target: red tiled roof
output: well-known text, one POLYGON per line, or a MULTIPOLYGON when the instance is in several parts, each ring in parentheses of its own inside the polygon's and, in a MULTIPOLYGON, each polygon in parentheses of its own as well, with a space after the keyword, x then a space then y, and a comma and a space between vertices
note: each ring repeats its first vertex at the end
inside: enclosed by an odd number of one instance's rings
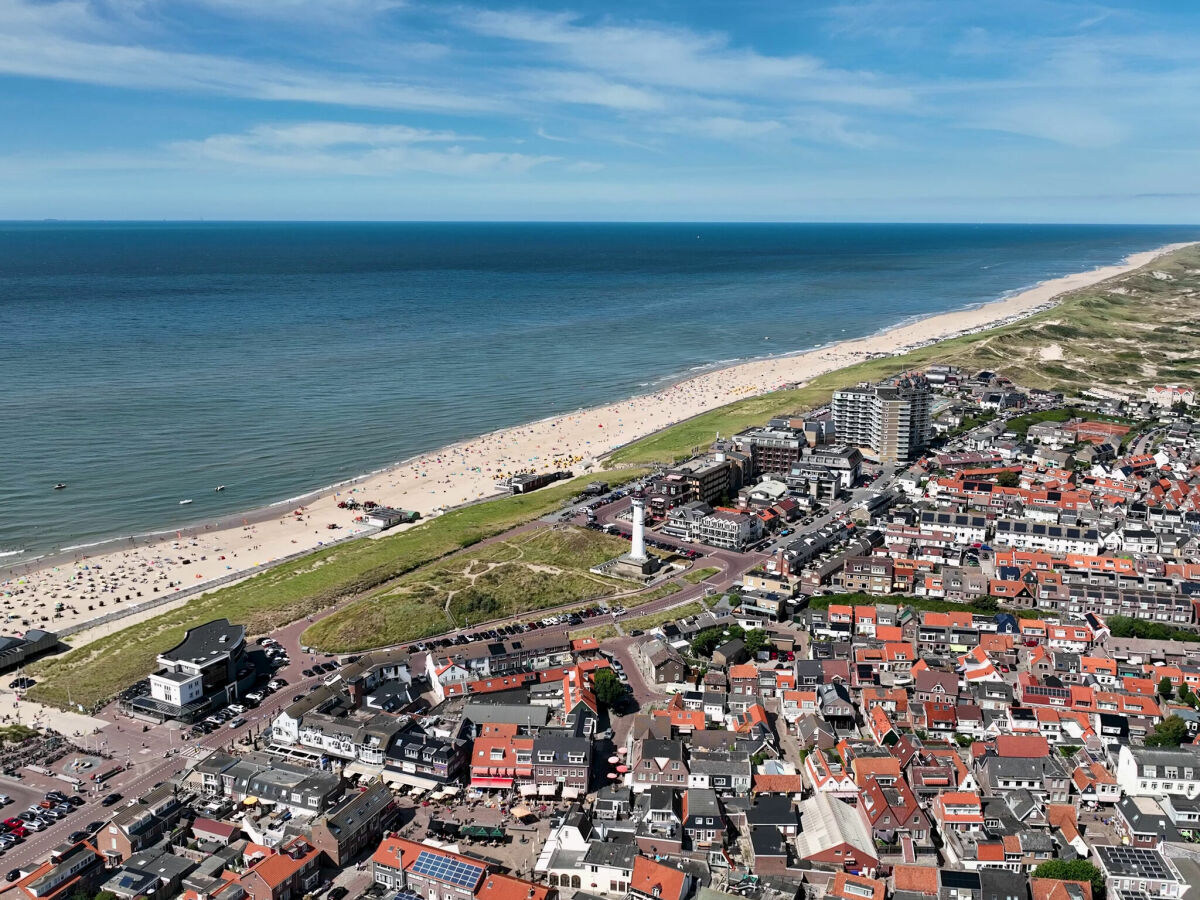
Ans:
POLYGON ((659 863, 639 855, 635 860, 629 890, 634 890, 646 895, 660 897, 664 900, 683 900, 685 881, 685 874, 677 868, 659 863))

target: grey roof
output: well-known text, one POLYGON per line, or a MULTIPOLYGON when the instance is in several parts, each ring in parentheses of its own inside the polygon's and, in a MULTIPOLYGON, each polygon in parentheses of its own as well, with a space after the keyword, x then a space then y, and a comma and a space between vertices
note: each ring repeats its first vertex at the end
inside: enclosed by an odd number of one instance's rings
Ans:
POLYGON ((583 858, 583 864, 588 865, 606 866, 631 870, 638 855, 638 848, 635 843, 627 841, 592 841, 589 846, 583 858))
POLYGON ((793 806, 790 797, 783 795, 760 795, 755 803, 747 812, 747 821, 752 827, 769 825, 778 827, 787 826, 794 826, 798 824, 797 812, 793 806))
POLYGON ((476 724, 505 724, 528 725, 541 728, 549 721, 550 708, 542 705, 495 704, 470 702, 465 705, 463 716, 476 724))
POLYGON ((689 788, 686 793, 687 816, 722 817, 722 812, 716 793, 713 789, 698 788, 689 788))
POLYGON ((1118 810, 1128 823, 1132 831, 1144 834, 1148 833, 1160 836, 1163 841, 1174 842, 1182 840, 1174 824, 1164 811, 1158 801, 1152 797, 1135 797, 1126 794, 1117 805, 1118 810))
POLYGON ((220 618, 188 630, 183 640, 177 645, 159 655, 167 660, 192 662, 197 663, 217 658, 238 646, 244 641, 245 626, 231 624, 228 619, 220 618))
POLYGON ((672 739, 672 740, 648 738, 642 741, 641 754, 641 759, 654 759, 663 758, 674 761, 682 761, 684 757, 682 741, 672 739))
POLYGON ((381 782, 375 781, 364 791, 354 793, 330 810, 325 819, 327 826, 334 835, 353 834, 365 826, 372 824, 380 813, 392 800, 391 791, 381 782))

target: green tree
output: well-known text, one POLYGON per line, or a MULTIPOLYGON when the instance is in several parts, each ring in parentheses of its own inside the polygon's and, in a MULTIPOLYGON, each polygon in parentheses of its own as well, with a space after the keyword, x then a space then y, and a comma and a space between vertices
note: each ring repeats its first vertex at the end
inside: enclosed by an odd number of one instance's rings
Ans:
POLYGON ((1158 686, 1158 694, 1164 698, 1168 698, 1172 696, 1174 692, 1174 687, 1169 677, 1165 676, 1160 679, 1158 686))
POLYGON ((597 670, 593 680, 593 690, 598 702, 610 707, 618 701, 625 693, 626 687, 611 669, 605 668, 597 670))
POLYGON ((1020 481, 1019 476, 1016 472, 1008 471, 1003 471, 996 478, 996 484, 1003 487, 1013 488, 1019 486, 1020 481))
POLYGON ((714 627, 701 632, 692 640, 691 651, 695 656, 704 657, 711 657, 713 651, 726 642, 738 638, 743 638, 745 634, 740 626, 734 624, 727 627, 714 627))
POLYGON ((1188 703, 1191 695, 1190 689, 1186 683, 1181 683, 1176 692, 1177 698, 1180 702, 1188 703))
POLYGON ((1067 860, 1055 859, 1040 864, 1033 872, 1033 877, 1069 881, 1091 883, 1094 900, 1103 900, 1105 889, 1104 877, 1100 869, 1086 860, 1067 860))
POLYGON ((1146 747, 1177 747, 1188 738, 1188 730, 1186 722, 1177 715, 1172 715, 1155 725, 1153 732, 1146 737, 1144 743, 1146 747))
POLYGON ((744 640, 747 652, 752 656, 764 649, 771 643, 765 630, 756 628, 751 630, 744 635, 744 640))

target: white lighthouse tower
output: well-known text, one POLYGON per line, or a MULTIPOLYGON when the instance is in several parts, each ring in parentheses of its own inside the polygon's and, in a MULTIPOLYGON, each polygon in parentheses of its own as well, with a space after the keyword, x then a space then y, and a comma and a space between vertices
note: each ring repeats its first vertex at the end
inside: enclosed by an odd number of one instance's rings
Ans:
POLYGON ((643 497, 634 497, 632 501, 632 540, 629 556, 632 560, 641 561, 648 559, 645 548, 644 526, 645 504, 643 497))
POLYGON ((662 559, 647 552, 645 537, 645 498, 639 494, 635 494, 632 499, 632 521, 631 544, 630 551, 612 562, 611 569, 603 573, 626 578, 636 579, 644 582, 651 579, 663 566, 662 559))

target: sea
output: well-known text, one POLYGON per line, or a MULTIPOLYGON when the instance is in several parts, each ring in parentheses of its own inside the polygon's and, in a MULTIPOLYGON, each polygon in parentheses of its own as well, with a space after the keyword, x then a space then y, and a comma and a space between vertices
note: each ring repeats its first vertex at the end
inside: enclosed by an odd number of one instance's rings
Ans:
POLYGON ((1057 276, 1116 262, 1133 252, 1200 237, 1198 228, 1126 226, 797 224, 635 224, 75 223, 0 223, 0 566, 263 507, 486 431, 641 393, 709 367, 873 333, 912 318, 986 302, 1057 276))

